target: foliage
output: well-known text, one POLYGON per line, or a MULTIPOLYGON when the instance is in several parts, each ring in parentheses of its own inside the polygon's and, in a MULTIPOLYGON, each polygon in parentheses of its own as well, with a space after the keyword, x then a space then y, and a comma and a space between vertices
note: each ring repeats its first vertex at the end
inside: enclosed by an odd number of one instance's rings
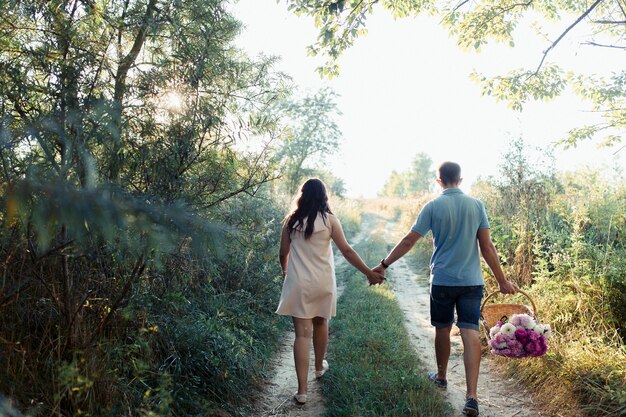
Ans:
MULTIPOLYGON (((334 100, 336 95, 332 90, 325 88, 311 96, 307 96, 301 99, 286 99, 276 104, 275 108, 270 109, 273 113, 277 112, 286 123, 286 139, 285 143, 276 156, 283 160, 285 181, 287 185, 287 193, 293 194, 299 185, 303 182, 304 178, 314 176, 328 156, 337 149, 341 133, 333 116, 340 114, 334 100)), ((343 186, 338 183, 337 191, 343 191, 343 186)), ((326 172, 327 177, 333 178, 330 173, 326 172)))
POLYGON ((427 154, 420 152, 415 157, 412 162, 410 169, 407 171, 398 173, 394 169, 379 195, 386 197, 403 197, 416 196, 422 193, 428 192, 432 187, 433 182, 435 178, 435 173, 432 167, 432 159, 427 154))
MULTIPOLYGON (((442 24, 457 40, 459 47, 478 51, 491 40, 514 46, 515 28, 527 18, 540 18, 550 22, 563 20, 570 24, 561 32, 553 34, 542 55, 537 57, 537 66, 529 69, 525 68, 514 70, 507 74, 489 78, 480 74, 471 74, 482 86, 482 93, 507 102, 510 107, 520 111, 529 100, 549 99, 559 95, 569 86, 581 97, 591 102, 593 109, 601 114, 603 119, 601 123, 573 128, 560 143, 565 146, 574 146, 582 140, 604 134, 603 144, 614 145, 622 141, 621 132, 626 125, 626 115, 624 111, 626 96, 625 82, 626 72, 623 68, 615 68, 613 73, 607 77, 575 73, 549 61, 550 54, 575 26, 586 24, 589 28, 582 45, 608 49, 619 53, 626 48, 623 35, 625 24, 626 8, 620 0, 573 1, 569 0, 542 0, 538 1, 494 0, 469 1, 447 0, 399 0, 377 1, 342 0, 326 2, 307 0, 287 0, 289 9, 298 14, 308 14, 314 16, 319 32, 317 42, 309 48, 310 54, 324 54, 329 60, 319 69, 320 75, 333 76, 339 72, 337 60, 345 50, 352 46, 358 37, 366 33, 365 23, 367 16, 373 12, 376 3, 389 10, 397 17, 415 16, 424 13, 436 14, 441 20, 442 24)), ((540 25, 535 22, 535 26, 541 31, 540 25)))
POLYGON ((104 408, 114 416, 127 409, 148 411, 158 414, 203 415, 213 409, 226 409, 236 414, 250 391, 261 377, 281 329, 273 315, 280 286, 278 264, 275 259, 280 213, 269 205, 258 205, 258 198, 232 199, 225 203, 218 220, 231 225, 221 243, 222 256, 216 259, 198 258, 184 240, 179 249, 162 257, 160 265, 141 263, 142 258, 131 264, 113 247, 104 244, 98 251, 91 242, 84 242, 85 252, 62 248, 67 264, 56 253, 34 255, 27 250, 27 242, 14 228, 11 234, 3 236, 2 257, 13 260, 7 265, 2 297, 2 337, 8 344, 3 346, 0 363, 5 370, 0 389, 24 407, 27 398, 36 398, 43 416, 56 407, 63 414, 105 415, 104 408), (69 278, 71 288, 64 288, 56 281, 69 278), (20 372, 25 356, 28 373, 20 372))
MULTIPOLYGON (((365 24, 367 16, 372 13, 375 5, 380 0, 342 0, 323 2, 312 0, 287 0, 288 8, 298 15, 307 14, 314 16, 316 25, 320 30, 316 44, 309 47, 309 53, 313 55, 322 54, 328 57, 327 62, 318 69, 319 75, 332 77, 338 75, 339 69, 336 61, 346 49, 353 45, 357 37, 365 35, 367 31, 365 24)), ((383 7, 390 9, 396 17, 404 17, 426 11, 433 11, 433 0, 382 0, 383 7)))
POLYGON ((340 220, 346 239, 350 242, 355 238, 357 234, 361 229, 362 218, 363 214, 362 207, 362 202, 358 200, 338 198, 340 199, 331 199, 331 207, 334 213, 340 220))
MULTIPOLYGON (((258 201, 249 198, 249 201, 231 201, 232 207, 223 213, 230 218, 235 213, 239 213, 232 235, 226 241, 228 255, 215 264, 215 273, 207 278, 206 272, 188 264, 183 278, 185 285, 162 285, 159 297, 155 296, 153 288, 148 288, 133 300, 137 314, 146 317, 150 324, 159 330, 151 341, 153 353, 145 360, 170 377, 172 402, 170 409, 178 415, 205 415, 213 409, 220 409, 235 415, 250 415, 245 402, 255 385, 260 386, 271 356, 279 341, 283 328, 282 324, 273 313, 277 304, 282 282, 275 259, 276 241, 280 229, 279 216, 276 210, 266 207, 254 208, 258 201), (270 219, 270 228, 265 223, 270 219)), ((173 275, 181 265, 177 262, 171 265, 173 275)), ((159 382, 148 377, 154 384, 159 382)))
POLYGON ((280 137, 280 121, 267 116, 267 108, 288 94, 285 77, 272 71, 273 59, 262 57, 254 61, 231 45, 240 28, 222 0, 93 2, 75 1, 5 1, 0 1, 4 15, 0 22, 0 190, 0 254, 3 277, 0 288, 0 365, 3 370, 0 393, 8 395, 18 408, 42 415, 206 415, 224 407, 235 414, 262 373, 281 326, 271 320, 279 286, 275 255, 282 211, 277 208, 268 183, 279 176, 271 141, 280 137), (250 135, 268 138, 255 152, 241 150, 250 135))
MULTIPOLYGON (((436 389, 426 378, 419 365, 419 360, 411 345, 403 323, 402 312, 391 290, 387 285, 372 287, 366 285, 361 274, 345 271, 347 285, 337 307, 342 313, 333 324, 333 341, 329 346, 329 358, 332 362, 332 371, 324 377, 323 393, 327 399, 327 416, 392 416, 396 415, 415 416, 444 416, 450 413, 448 406, 436 389), (363 320, 376 311, 376 320, 363 320)), ((373 250, 381 241, 369 241, 357 248, 366 263, 371 264, 377 262, 373 250)))
POLYGON ((330 171, 318 168, 310 172, 315 176, 319 177, 323 181, 327 188, 330 198, 337 197, 341 199, 345 198, 346 189, 345 182, 342 178, 338 177, 330 171))
POLYGON ((490 179, 489 183, 495 187, 496 195, 484 196, 491 213, 490 217, 492 237, 500 251, 500 255, 505 265, 510 265, 515 274, 517 283, 526 285, 532 281, 535 261, 535 255, 533 251, 534 242, 541 233, 541 225, 549 215, 550 202, 560 190, 554 167, 554 161, 550 151, 542 149, 529 149, 522 138, 510 141, 509 148, 503 156, 498 176, 490 179))
MULTIPOLYGON (((551 410, 567 411, 572 414, 621 415, 626 411, 626 399, 622 394, 626 386, 626 353, 624 349, 626 313, 623 301, 626 296, 624 279, 626 248, 621 237, 625 232, 626 192, 624 180, 616 171, 603 176, 601 172, 588 169, 557 175, 548 167, 532 164, 521 141, 515 141, 506 156, 498 178, 486 180, 472 191, 486 203, 490 219, 492 236, 504 261, 507 275, 528 290, 536 302, 541 321, 551 324, 555 332, 546 357, 522 362, 503 362, 508 371, 538 391, 542 398, 550 398, 545 404, 551 410)), ((488 287, 495 285, 490 277, 488 287)))

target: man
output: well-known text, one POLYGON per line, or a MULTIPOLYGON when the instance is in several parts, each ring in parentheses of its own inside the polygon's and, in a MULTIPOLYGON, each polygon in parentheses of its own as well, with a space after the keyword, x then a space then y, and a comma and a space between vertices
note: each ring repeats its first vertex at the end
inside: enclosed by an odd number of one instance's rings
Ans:
POLYGON ((387 267, 407 253, 419 239, 432 231, 434 251, 430 263, 430 304, 431 324, 436 328, 435 345, 437 372, 429 373, 429 379, 443 390, 447 387, 446 372, 451 349, 450 334, 454 318, 455 306, 464 349, 464 360, 467 390, 463 412, 470 416, 478 416, 477 386, 481 355, 479 332, 479 317, 484 284, 480 266, 479 249, 498 282, 500 292, 513 295, 518 288, 505 278, 495 247, 491 241, 487 216, 482 202, 466 195, 458 187, 462 181, 460 165, 453 162, 444 162, 438 169, 437 183, 442 187, 442 194, 425 205, 411 229, 374 270, 383 273, 387 267))

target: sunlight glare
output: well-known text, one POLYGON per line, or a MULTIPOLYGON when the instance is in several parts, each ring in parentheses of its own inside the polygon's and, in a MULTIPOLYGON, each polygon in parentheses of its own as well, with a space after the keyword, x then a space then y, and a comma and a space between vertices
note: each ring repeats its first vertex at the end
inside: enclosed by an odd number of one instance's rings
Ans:
POLYGON ((181 96, 178 92, 174 91, 168 91, 163 98, 164 108, 172 112, 178 113, 182 111, 183 107, 183 100, 181 96))

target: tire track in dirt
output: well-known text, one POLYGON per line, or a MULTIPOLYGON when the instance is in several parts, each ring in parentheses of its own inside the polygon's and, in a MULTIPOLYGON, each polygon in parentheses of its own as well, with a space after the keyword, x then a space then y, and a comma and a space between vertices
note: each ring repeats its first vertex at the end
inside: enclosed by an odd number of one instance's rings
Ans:
MULTIPOLYGON (((318 417, 323 415, 325 411, 320 382, 315 380, 312 359, 309 375, 309 388, 307 405, 299 406, 292 399, 297 387, 292 351, 294 336, 293 331, 285 333, 285 340, 276 357, 274 370, 267 384, 254 416, 265 417, 318 417)), ((410 339, 422 362, 424 372, 437 369, 434 351, 434 328, 430 325, 428 277, 416 275, 410 268, 404 257, 390 267, 390 278, 394 291, 405 317, 405 323, 410 339)), ((483 356, 479 378, 479 401, 481 417, 526 417, 551 416, 541 410, 527 391, 513 380, 504 378, 495 368, 494 359, 490 356, 483 356)), ((448 374, 448 388, 445 393, 446 399, 456 411, 453 415, 460 415, 465 396, 465 379, 462 342, 457 329, 453 327, 452 346, 448 374)), ((373 215, 364 215, 362 229, 350 244, 355 245, 373 234, 383 234, 388 244, 392 245, 397 239, 391 235, 394 224, 381 217, 373 215)), ((335 258, 337 271, 341 268, 350 267, 339 253, 335 258)), ((342 292, 343 288, 342 283, 338 281, 338 298, 342 292)), ((311 349, 311 360, 314 353, 311 349)))
MULTIPOLYGON (((406 258, 401 258, 390 267, 390 280, 397 298, 405 317, 404 322, 413 345, 422 361, 424 372, 436 371, 436 361, 434 347, 435 330, 430 323, 429 298, 429 277, 416 275, 408 265, 406 258)), ((495 370, 494 357, 482 355, 478 387, 480 417, 533 417, 549 415, 538 408, 530 393, 513 380, 505 378, 495 370)), ((461 411, 464 404, 466 391, 462 341, 458 329, 454 325, 451 339, 452 343, 447 375, 448 387, 445 393, 446 399, 455 411, 454 415, 462 415, 461 411)), ((390 244, 396 243, 390 231, 396 226, 381 218, 377 225, 381 230, 390 244)))

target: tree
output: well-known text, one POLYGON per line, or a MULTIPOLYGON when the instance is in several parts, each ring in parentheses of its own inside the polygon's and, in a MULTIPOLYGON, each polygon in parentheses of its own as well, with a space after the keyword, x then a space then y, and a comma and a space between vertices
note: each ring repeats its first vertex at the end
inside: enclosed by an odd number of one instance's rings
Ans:
POLYGON ((406 191, 406 179, 404 175, 393 170, 383 187, 380 193, 381 196, 388 197, 398 197, 402 198, 407 196, 406 191))
MULTIPOLYGON (((249 281, 260 274, 267 294, 273 265, 267 263, 278 214, 270 204, 248 201, 279 175, 269 146, 245 155, 234 146, 249 135, 280 136, 276 122, 264 116, 269 105, 288 93, 284 76, 273 72, 273 58, 251 59, 231 44, 241 28, 223 0, 135 0, 113 1, 60 0, 0 0, 0 172, 0 249, 4 276, 0 289, 0 340, 0 358, 3 370, 0 391, 22 406, 37 403, 38 413, 61 415, 111 415, 145 413, 206 415, 209 401, 220 401, 226 390, 216 387, 216 368, 224 364, 216 350, 229 351, 215 341, 230 330, 205 309, 201 296, 188 314, 206 327, 181 326, 178 313, 164 318, 158 339, 150 336, 147 323, 173 306, 166 296, 182 298, 200 293, 210 298, 221 290, 232 294, 241 290, 255 318, 261 311, 247 292, 257 288, 249 281), (202 352, 181 338, 186 364, 169 367, 164 359, 177 349, 175 337, 183 328, 193 334, 202 352), (231 209, 253 238, 241 239, 232 221, 229 228, 217 225, 231 209), (219 259, 234 247, 238 251, 232 266, 222 266, 219 259), (168 384, 181 385, 185 379, 185 390, 168 390, 168 384), (239 237, 245 244, 228 246, 239 237)), ((252 333, 236 329, 227 338, 230 349, 245 337, 246 349, 250 348, 252 333)), ((267 303, 269 294, 257 298, 267 303)))
POLYGON ((534 247, 546 224, 550 221, 550 211, 552 199, 563 190, 557 177, 552 154, 549 150, 530 148, 521 137, 510 141, 509 146, 502 158, 497 176, 481 182, 471 190, 483 199, 491 213, 490 217, 493 221, 492 229, 501 255, 509 266, 514 267, 517 283, 529 284, 532 279, 535 261, 534 247))
POLYGON ((430 156, 420 151, 415 157, 412 162, 411 168, 409 172, 407 188, 408 193, 415 195, 420 193, 427 192, 430 190, 435 178, 435 173, 432 167, 433 162, 430 156))
POLYGON ((339 144, 341 133, 333 117, 341 114, 334 100, 336 95, 332 90, 325 88, 310 96, 306 96, 301 99, 288 99, 277 105, 278 111, 286 125, 286 142, 278 152, 278 156, 283 161, 288 193, 293 193, 305 176, 315 175, 316 168, 321 168, 328 155, 335 151, 339 144))
POLYGON ((333 196, 341 198, 345 198, 346 189, 345 182, 342 178, 338 177, 330 171, 323 169, 316 169, 313 174, 321 179, 325 184, 329 193, 333 196))
POLYGON ((599 112, 603 119, 601 123, 573 128, 560 142, 565 147, 574 146, 581 141, 604 134, 603 145, 615 145, 621 143, 623 130, 626 126, 626 70, 617 67, 610 77, 604 78, 592 75, 574 73, 549 60, 550 54, 571 31, 575 27, 585 21, 592 29, 581 45, 610 49, 620 54, 626 49, 626 40, 623 35, 626 24, 626 6, 622 0, 571 1, 567 0, 483 0, 479 1, 457 0, 342 0, 323 2, 311 0, 287 0, 288 8, 298 14, 308 14, 315 17, 315 24, 320 30, 316 43, 309 47, 310 53, 325 55, 329 60, 318 69, 321 75, 332 76, 338 73, 337 58, 361 36, 366 33, 365 25, 366 19, 378 2, 397 17, 415 16, 423 13, 436 14, 451 34, 456 36, 458 45, 462 48, 479 50, 490 40, 507 43, 514 47, 513 32, 523 18, 528 15, 537 15, 549 21, 565 20, 570 23, 563 31, 552 35, 542 55, 528 68, 522 68, 503 75, 490 78, 480 74, 471 74, 472 78, 482 85, 482 94, 507 102, 510 107, 520 111, 529 100, 549 99, 558 96, 569 86, 581 97, 591 102, 593 110, 599 112))
MULTIPOLYGON (((231 146, 242 132, 266 132, 276 128, 258 115, 285 92, 281 77, 270 73, 273 61, 267 57, 256 63, 228 44, 239 31, 239 23, 227 14, 222 1, 157 2, 153 0, 97 3, 77 1, 0 1, 4 10, 12 10, 0 21, 0 92, 3 180, 15 197, 25 196, 14 201, 24 213, 45 211, 26 206, 53 201, 71 206, 72 200, 41 198, 44 193, 79 193, 86 198, 94 198, 106 192, 112 204, 134 216, 145 207, 139 202, 192 205, 201 211, 240 193, 253 193, 258 187, 276 176, 267 147, 256 156, 243 158, 231 146), (180 109, 174 111, 168 103, 173 97, 180 102, 180 109)), ((91 232, 100 224, 92 212, 81 212, 70 206, 59 208, 59 212, 85 217, 76 224, 88 224, 91 232)), ((46 215, 29 218, 29 222, 41 220, 37 228, 40 244, 51 234, 41 232, 53 226, 46 215)), ((147 218, 156 219, 151 207, 147 218)))
POLYGON ((435 173, 432 167, 432 160, 428 154, 421 152, 414 157, 410 169, 404 172, 399 173, 394 170, 385 184, 381 193, 382 196, 395 197, 402 197, 415 196, 429 191, 435 177, 435 173))

